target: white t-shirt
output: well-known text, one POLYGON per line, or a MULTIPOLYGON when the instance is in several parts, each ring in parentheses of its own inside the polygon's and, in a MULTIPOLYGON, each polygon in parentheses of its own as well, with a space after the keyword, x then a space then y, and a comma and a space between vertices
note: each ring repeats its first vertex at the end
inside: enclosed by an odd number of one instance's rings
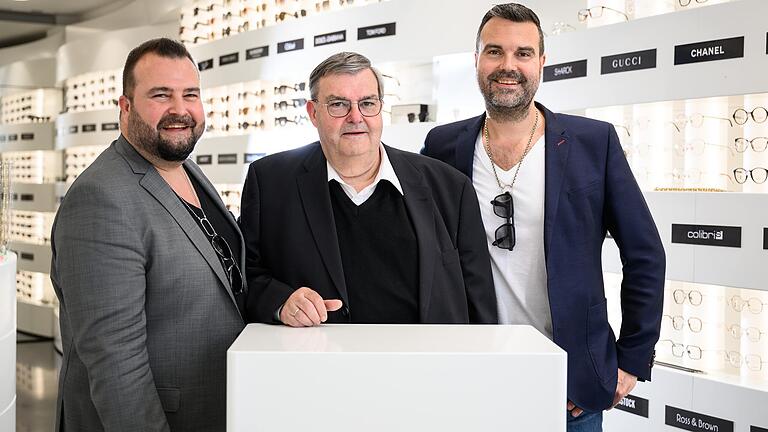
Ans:
MULTIPOLYGON (((495 230, 507 221, 495 214, 490 201, 503 192, 496 181, 489 158, 485 150, 481 134, 476 142, 473 164, 473 184, 477 193, 489 248, 493 278, 497 297, 498 316, 500 324, 530 324, 549 338, 553 338, 551 313, 548 296, 544 247, 545 145, 543 136, 536 142, 524 159, 511 193, 513 197, 516 244, 512 251, 494 246, 495 230)), ((495 167, 502 184, 511 184, 517 165, 506 171, 495 167)))

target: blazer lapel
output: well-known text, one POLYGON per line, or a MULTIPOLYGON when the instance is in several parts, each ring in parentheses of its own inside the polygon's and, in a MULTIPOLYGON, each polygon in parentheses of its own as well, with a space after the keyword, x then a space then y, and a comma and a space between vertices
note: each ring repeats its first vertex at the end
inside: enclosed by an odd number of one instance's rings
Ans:
POLYGON ((477 117, 467 120, 465 126, 456 137, 456 167, 471 179, 473 174, 473 166, 475 146, 477 137, 481 130, 485 120, 485 112, 477 117))
POLYGON ((170 187, 151 164, 147 161, 121 136, 117 142, 117 149, 126 159, 136 174, 144 174, 139 184, 160 203, 177 223, 203 257, 211 269, 216 275, 233 303, 237 308, 237 304, 231 291, 227 277, 215 251, 190 214, 170 187))
POLYGON ((545 135, 545 204, 544 237, 545 257, 548 252, 555 218, 557 212, 560 194, 564 185, 565 173, 570 147, 567 133, 558 122, 556 115, 540 104, 536 103, 537 107, 543 112, 546 124, 545 135))
POLYGON ((305 214, 313 236, 315 244, 319 251, 325 266, 344 303, 348 305, 348 299, 340 252, 328 185, 326 161, 319 143, 315 143, 316 147, 305 160, 304 165, 306 172, 297 177, 297 183, 305 214))
POLYGON ((435 268, 435 262, 438 257, 439 248, 435 228, 434 204, 429 189, 423 182, 423 178, 416 168, 411 165, 397 150, 385 146, 390 161, 403 189, 405 205, 412 223, 417 238, 419 262, 419 299, 420 321, 425 322, 428 314, 433 285, 433 279, 435 268))

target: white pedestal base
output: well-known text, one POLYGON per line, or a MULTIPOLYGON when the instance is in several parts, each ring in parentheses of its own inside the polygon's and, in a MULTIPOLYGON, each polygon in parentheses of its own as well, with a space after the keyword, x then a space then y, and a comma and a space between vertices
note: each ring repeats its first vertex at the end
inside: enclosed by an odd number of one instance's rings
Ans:
POLYGON ((228 383, 227 432, 294 430, 346 432, 372 431, 506 431, 513 430, 557 432, 565 430, 566 380, 566 353, 529 326, 449 326, 329 325, 304 329, 254 324, 247 327, 228 351, 228 383))

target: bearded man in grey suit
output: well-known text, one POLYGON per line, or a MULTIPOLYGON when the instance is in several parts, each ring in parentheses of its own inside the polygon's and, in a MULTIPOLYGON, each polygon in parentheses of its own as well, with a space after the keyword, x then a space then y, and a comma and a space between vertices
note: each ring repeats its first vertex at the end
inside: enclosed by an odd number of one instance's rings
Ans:
POLYGON ((240 271, 243 266, 243 240, 236 223, 201 170, 188 158, 205 127, 197 66, 183 45, 169 39, 154 39, 139 46, 129 54, 123 74, 123 95, 119 98, 121 136, 73 183, 59 209, 53 230, 52 282, 60 301, 60 320, 64 355, 59 381, 57 431, 225 431, 226 350, 244 327, 242 307, 246 291, 240 271))

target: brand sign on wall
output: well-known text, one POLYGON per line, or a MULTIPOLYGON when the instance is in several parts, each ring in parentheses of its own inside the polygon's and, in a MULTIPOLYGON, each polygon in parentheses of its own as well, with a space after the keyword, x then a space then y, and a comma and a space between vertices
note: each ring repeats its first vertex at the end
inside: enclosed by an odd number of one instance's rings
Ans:
POLYGON ((672 224, 672 243, 712 246, 729 247, 741 247, 742 227, 723 226, 701 225, 672 224))

